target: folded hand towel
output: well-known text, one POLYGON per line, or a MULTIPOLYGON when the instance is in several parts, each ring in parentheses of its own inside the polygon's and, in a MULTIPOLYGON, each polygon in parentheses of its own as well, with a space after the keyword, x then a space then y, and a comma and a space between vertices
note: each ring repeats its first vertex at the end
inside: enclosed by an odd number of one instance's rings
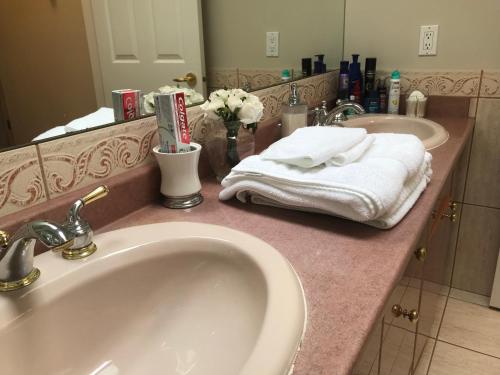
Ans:
POLYGON ((257 178, 251 178, 240 180, 222 191, 220 197, 222 199, 235 194, 240 201, 245 202, 249 199, 253 203, 273 206, 303 211, 323 213, 347 218, 365 223, 378 228, 387 229, 397 224, 408 212, 425 189, 432 175, 431 164, 431 155, 426 153, 425 160, 416 175, 407 181, 397 199, 387 212, 372 220, 360 220, 358 213, 353 211, 353 207, 345 204, 341 199, 331 200, 332 196, 327 192, 319 192, 315 195, 311 195, 299 188, 284 186, 278 186, 264 182, 257 178))
POLYGON ((73 120, 65 125, 65 130, 68 132, 80 131, 85 129, 112 123, 115 121, 114 116, 114 112, 113 108, 101 107, 96 111, 87 115, 73 120))
POLYGON ((366 129, 360 128, 350 128, 328 127, 315 126, 313 127, 300 128, 293 132, 290 136, 283 138, 270 146, 260 155, 263 160, 270 160, 277 161, 305 168, 311 168, 320 165, 335 156, 347 151, 365 139, 366 135, 366 129))
MULTIPOLYGON (((238 192, 238 186, 234 186, 235 183, 248 180, 257 181, 270 186, 281 191, 290 192, 304 200, 307 206, 319 202, 318 206, 327 205, 329 211, 359 221, 373 220, 386 212, 397 200, 406 180, 407 172, 403 164, 396 160, 381 158, 374 158, 354 163, 341 167, 328 167, 324 165, 312 168, 301 168, 271 161, 263 160, 257 156, 251 156, 241 161, 221 183, 225 188, 219 195, 221 200, 229 199, 238 192)), ((299 201, 296 205, 303 205, 299 201)))
POLYGON ((339 166, 343 166, 347 164, 351 163, 361 158, 370 147, 375 140, 375 136, 371 134, 368 134, 365 139, 350 149, 344 152, 342 152, 334 156, 330 159, 325 162, 326 165, 339 166))

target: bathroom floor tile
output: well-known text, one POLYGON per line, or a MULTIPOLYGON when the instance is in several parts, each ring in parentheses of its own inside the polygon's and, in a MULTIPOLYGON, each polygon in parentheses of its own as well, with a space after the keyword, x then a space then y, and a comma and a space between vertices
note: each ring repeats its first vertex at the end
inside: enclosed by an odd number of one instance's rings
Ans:
POLYGON ((430 367, 428 375, 498 375, 500 372, 500 359, 478 353, 438 341, 430 367))
POLYGON ((450 297, 461 301, 475 304, 487 307, 489 307, 489 304, 490 298, 486 296, 454 288, 451 288, 450 295, 450 297))
POLYGON ((448 301, 439 336, 440 340, 479 352, 500 358, 500 312, 479 305, 464 302, 451 298, 448 301))

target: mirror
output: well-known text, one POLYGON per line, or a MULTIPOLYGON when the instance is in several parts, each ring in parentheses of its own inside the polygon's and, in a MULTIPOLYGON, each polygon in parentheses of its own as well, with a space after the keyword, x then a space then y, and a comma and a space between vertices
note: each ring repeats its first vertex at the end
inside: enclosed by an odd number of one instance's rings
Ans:
POLYGON ((33 141, 40 142, 56 137, 114 124, 154 113, 153 93, 184 90, 188 104, 200 104, 213 89, 238 87, 251 91, 303 77, 302 58, 311 58, 310 72, 305 69, 306 75, 337 68, 343 54, 344 0, 316 0, 308 2, 296 0, 254 1, 199 0, 22 0, 24 1, 0 1, 0 150, 26 144, 33 141), (324 54, 324 64, 313 65, 317 54, 324 54), (111 92, 122 89, 134 89, 140 92, 111 92))

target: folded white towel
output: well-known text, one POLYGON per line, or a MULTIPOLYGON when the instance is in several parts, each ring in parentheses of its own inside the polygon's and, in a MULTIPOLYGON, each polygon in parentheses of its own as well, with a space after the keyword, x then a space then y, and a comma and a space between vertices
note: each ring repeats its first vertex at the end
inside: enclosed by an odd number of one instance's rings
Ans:
POLYGON ((366 129, 360 128, 352 128, 324 127, 317 126, 313 127, 300 128, 295 131, 289 136, 281 139, 270 146, 264 151, 260 155, 263 160, 272 160, 294 165, 304 168, 311 168, 320 165, 335 156, 347 151, 365 139, 366 135, 366 129))
POLYGON ((416 175, 407 181, 404 185, 401 193, 391 208, 387 212, 372 220, 359 220, 357 213, 340 201, 333 201, 322 194, 308 195, 297 188, 265 183, 256 178, 251 178, 239 181, 224 190, 221 195, 234 193, 239 200, 243 202, 249 200, 253 203, 303 211, 323 213, 342 217, 362 222, 375 227, 385 229, 391 228, 401 220, 413 206, 420 195, 425 189, 432 175, 431 164, 432 156, 427 152, 425 159, 416 175))
POLYGON ((52 128, 42 133, 36 137, 32 139, 32 141, 36 141, 50 138, 65 134, 66 134, 65 127, 63 126, 59 126, 52 128))
POLYGON ((101 107, 96 111, 87 115, 73 120, 65 125, 65 130, 68 132, 80 131, 85 129, 103 125, 115 122, 114 116, 114 112, 113 108, 101 107))
POLYGON ((409 134, 380 133, 378 134, 374 134, 375 140, 371 146, 362 157, 360 161, 376 157, 388 158, 400 161, 406 167, 409 178, 416 174, 424 161, 425 147, 419 138, 413 135, 409 134))
POLYGON ((318 208, 327 205, 327 210, 358 221, 366 221, 375 219, 386 212, 397 200, 403 188, 407 175, 406 167, 400 161, 384 158, 373 158, 339 167, 328 167, 324 165, 305 169, 271 161, 263 160, 257 156, 250 156, 238 164, 222 182, 224 189, 219 196, 221 200, 229 199, 237 193, 238 189, 234 184, 241 181, 250 180, 257 181, 294 194, 303 197, 305 205, 312 205, 318 202, 318 208))
POLYGON ((350 149, 344 152, 342 152, 334 156, 330 159, 325 162, 326 165, 339 166, 343 166, 347 164, 351 163, 361 158, 370 147, 373 143, 375 139, 375 136, 371 134, 368 134, 365 139, 350 149))

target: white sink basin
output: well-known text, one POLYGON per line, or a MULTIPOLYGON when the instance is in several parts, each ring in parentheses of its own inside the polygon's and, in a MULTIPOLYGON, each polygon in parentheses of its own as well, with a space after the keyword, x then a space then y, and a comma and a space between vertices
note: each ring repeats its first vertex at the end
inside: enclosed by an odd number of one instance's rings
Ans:
POLYGON ((412 134, 418 137, 423 143, 427 150, 438 147, 446 142, 449 138, 449 134, 445 128, 439 124, 430 120, 396 115, 364 115, 349 120, 343 123, 347 127, 359 127, 366 128, 369 133, 399 133, 412 134))
POLYGON ((97 253, 80 261, 68 261, 51 252, 35 257, 35 264, 43 273, 38 281, 27 288, 12 292, 0 294, 0 361, 2 374, 65 374, 108 374, 245 375, 287 374, 291 367, 305 329, 306 313, 304 296, 299 279, 288 262, 272 247, 252 236, 223 227, 191 223, 165 223, 129 228, 96 236, 97 253))

